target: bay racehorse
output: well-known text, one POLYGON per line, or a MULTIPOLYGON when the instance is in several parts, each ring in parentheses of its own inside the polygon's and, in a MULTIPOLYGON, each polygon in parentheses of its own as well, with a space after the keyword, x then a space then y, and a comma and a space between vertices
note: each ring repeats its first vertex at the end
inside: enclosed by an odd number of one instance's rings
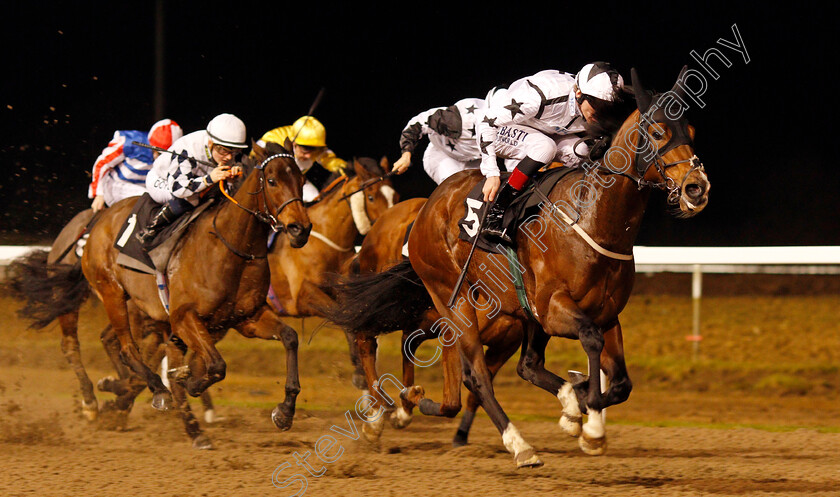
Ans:
MULTIPOLYGON (((124 427, 127 420, 128 408, 137 396, 146 386, 140 377, 132 373, 121 360, 119 343, 111 325, 107 325, 100 334, 100 339, 120 379, 109 376, 100 379, 97 383, 98 390, 114 393, 118 397, 100 407, 93 386, 81 358, 81 348, 78 336, 78 299, 68 298, 56 303, 52 285, 44 285, 43 278, 49 278, 48 273, 58 265, 72 266, 80 263, 82 253, 90 230, 101 214, 95 215, 92 209, 86 209, 76 214, 61 230, 47 253, 37 251, 12 263, 7 280, 12 287, 16 296, 28 299, 26 306, 18 312, 21 316, 31 321, 31 328, 42 329, 52 322, 56 313, 60 314, 61 350, 78 380, 82 397, 81 410, 84 418, 91 422, 97 420, 101 411, 111 415, 109 427, 117 428, 124 427)), ((168 327, 145 316, 129 300, 128 304, 132 333, 136 342, 143 342, 144 363, 157 364, 165 352, 162 346, 164 338, 168 335, 168 327)), ((205 421, 212 422, 216 419, 210 394, 206 391, 201 394, 205 421)), ((89 285, 83 277, 72 292, 80 296, 89 294, 89 285)))
MULTIPOLYGON (((267 243, 269 230, 285 230, 293 247, 302 247, 308 239, 311 224, 301 200, 303 177, 286 142, 286 148, 272 145, 256 158, 259 162, 244 179, 230 202, 223 201, 204 212, 194 221, 173 250, 166 272, 171 297, 169 315, 161 304, 154 276, 128 269, 117 264, 114 241, 137 198, 126 199, 107 209, 91 230, 81 261, 81 268, 92 290, 102 301, 119 344, 119 356, 133 374, 138 375, 153 393, 152 405, 158 409, 170 409, 174 396, 195 447, 210 448, 210 442, 201 432, 189 409, 185 393, 196 396, 225 376, 225 363, 214 344, 231 328, 241 329, 249 325, 256 312, 264 306, 269 282, 267 243), (170 394, 158 375, 144 363, 132 334, 130 305, 136 307, 138 312, 169 327, 174 338, 167 343, 168 362, 179 375, 170 394), (190 351, 187 365, 183 348, 190 351)), ((61 291, 78 287, 82 277, 77 266, 61 265, 51 270, 54 302, 63 303, 74 297, 75 312, 65 312, 69 305, 57 306, 60 325, 76 327, 79 306, 85 297, 61 291)))
MULTIPOLYGON (((451 308, 447 304, 472 246, 459 238, 459 221, 465 217, 464 197, 484 178, 475 171, 460 172, 446 180, 432 194, 417 217, 408 242, 410 263, 400 263, 380 275, 378 285, 388 291, 367 308, 384 327, 399 329, 423 310, 422 301, 407 307, 407 298, 425 298, 416 285, 421 284, 441 317, 436 323, 445 345, 442 359, 444 376, 461 378, 488 414, 519 467, 542 465, 534 448, 526 442, 496 400, 482 344, 482 330, 504 315, 521 322, 525 330, 517 372, 525 379, 559 398, 563 411, 560 425, 566 432, 579 437, 580 447, 589 454, 602 454, 607 446, 601 410, 628 398, 632 386, 626 370, 619 314, 627 303, 634 281, 633 245, 652 189, 664 189, 675 214, 685 217, 696 215, 707 205, 710 184, 693 147, 694 130, 685 119, 686 98, 679 83, 669 92, 655 95, 645 91, 634 69, 632 75, 637 107, 612 135, 611 145, 603 157, 569 173, 552 188, 538 213, 522 224, 515 237, 515 256, 509 273, 520 272, 524 295, 519 295, 498 268, 500 255, 477 250, 467 269, 466 280, 451 308), (573 385, 545 368, 545 346, 553 335, 579 340, 589 361, 588 379, 573 385), (599 371, 604 369, 610 385, 602 394, 599 371), (586 425, 582 425, 581 413, 589 413, 586 425)), ((424 398, 422 388, 414 385, 402 394, 420 406, 423 413, 452 416, 461 408, 458 393, 438 404, 424 398)), ((344 309, 344 316, 361 315, 344 309)))
MULTIPOLYGON (((323 189, 313 205, 306 209, 312 224, 309 243, 298 249, 292 248, 290 239, 278 237, 267 255, 271 271, 271 285, 267 304, 255 314, 255 318, 238 330, 245 336, 282 340, 285 346, 287 370, 284 401, 276 406, 272 412, 272 420, 279 429, 286 430, 291 427, 294 415, 296 398, 300 390, 298 366, 298 337, 294 329, 282 322, 281 316, 304 317, 323 316, 319 309, 335 306, 330 289, 334 275, 346 272, 355 253, 355 240, 360 235, 365 235, 380 216, 399 199, 386 175, 390 165, 385 157, 378 164, 372 158, 354 159, 353 170, 356 175, 339 177, 323 189)), ((347 335, 351 359, 358 369, 353 382, 360 389, 366 389, 352 336, 347 335)))
MULTIPOLYGON (((361 277, 355 281, 356 286, 368 276, 378 274, 403 261, 406 254, 404 244, 407 233, 427 199, 423 198, 414 198, 399 203, 383 215, 365 238, 357 255, 355 273, 361 277)), ((416 321, 403 330, 401 340, 402 364, 402 387, 412 387, 414 383, 415 366, 429 367, 440 359, 441 349, 437 345, 431 357, 421 359, 417 355, 417 350, 424 341, 441 338, 433 328, 440 316, 432 306, 419 315, 416 321)), ((487 346, 486 359, 491 375, 495 375, 501 367, 515 352, 522 339, 522 327, 518 321, 506 318, 494 321, 486 330, 482 330, 482 341, 487 346)), ((379 377, 376 368, 377 332, 354 330, 367 384, 377 384, 379 377)), ((378 389, 373 392, 378 403, 391 413, 389 419, 394 428, 404 428, 411 422, 414 403, 404 396, 400 398, 401 406, 392 405, 383 398, 378 389)), ((479 404, 476 396, 470 392, 462 421, 453 439, 453 446, 462 446, 466 444, 470 428, 479 404)), ((378 440, 384 427, 384 415, 375 420, 362 425, 364 436, 373 443, 378 440)), ((460 377, 447 376, 444 385, 444 398, 451 398, 461 385, 460 377)), ((363 294, 357 294, 360 306, 366 298, 363 294)), ((348 296, 344 294, 345 304, 348 296)), ((341 284, 336 288, 344 288, 341 284)))

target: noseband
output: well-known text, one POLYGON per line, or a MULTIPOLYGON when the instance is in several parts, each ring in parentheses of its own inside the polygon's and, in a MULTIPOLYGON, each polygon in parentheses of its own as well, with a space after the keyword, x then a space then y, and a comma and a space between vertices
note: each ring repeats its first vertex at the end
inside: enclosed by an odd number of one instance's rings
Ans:
POLYGON ((225 197, 238 207, 253 215, 260 221, 270 225, 274 232, 286 231, 285 225, 278 220, 277 218, 288 205, 294 202, 303 202, 301 197, 294 197, 282 203, 274 214, 273 212, 272 205, 267 195, 265 187, 265 178, 264 167, 273 160, 279 158, 287 158, 294 159, 294 156, 286 153, 280 153, 268 157, 261 162, 256 168, 259 172, 259 187, 257 191, 253 192, 246 192, 250 195, 257 195, 262 193, 265 210, 261 211, 253 210, 243 206, 225 192, 224 187, 221 192, 225 193, 225 197))

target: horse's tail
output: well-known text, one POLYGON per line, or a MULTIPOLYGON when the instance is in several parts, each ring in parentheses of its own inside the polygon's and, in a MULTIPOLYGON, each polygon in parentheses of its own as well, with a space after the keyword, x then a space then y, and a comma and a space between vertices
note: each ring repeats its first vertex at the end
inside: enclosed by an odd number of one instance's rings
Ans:
POLYGON ((409 261, 405 260, 381 273, 353 275, 342 280, 333 287, 336 297, 337 305, 325 310, 324 317, 341 327, 353 333, 363 332, 377 335, 383 333, 406 329, 416 324, 423 313, 433 305, 431 298, 419 277, 410 265, 409 261))
POLYGON ((12 296, 25 302, 24 307, 17 312, 20 317, 31 321, 30 328, 41 329, 58 317, 78 310, 90 293, 90 288, 82 272, 80 260, 73 264, 50 264, 46 261, 50 251, 37 250, 15 260, 8 266, 5 285, 10 291, 12 296))

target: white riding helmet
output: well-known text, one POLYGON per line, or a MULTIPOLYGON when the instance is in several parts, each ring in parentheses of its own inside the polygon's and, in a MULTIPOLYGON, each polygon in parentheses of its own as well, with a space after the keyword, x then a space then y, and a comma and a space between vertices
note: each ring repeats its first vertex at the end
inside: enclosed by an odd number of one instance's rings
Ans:
POLYGON ((149 144, 164 149, 168 149, 171 144, 183 136, 183 130, 175 121, 168 119, 164 119, 155 123, 151 128, 147 135, 149 144))
POLYGON ((237 117, 231 114, 224 113, 214 117, 208 124, 206 130, 209 136, 215 144, 221 145, 234 148, 247 148, 247 136, 245 124, 237 117))
POLYGON ((621 75, 606 62, 600 62, 588 63, 579 71, 575 78, 576 84, 581 93, 603 100, 610 102, 615 101, 616 95, 624 86, 624 81, 621 75))

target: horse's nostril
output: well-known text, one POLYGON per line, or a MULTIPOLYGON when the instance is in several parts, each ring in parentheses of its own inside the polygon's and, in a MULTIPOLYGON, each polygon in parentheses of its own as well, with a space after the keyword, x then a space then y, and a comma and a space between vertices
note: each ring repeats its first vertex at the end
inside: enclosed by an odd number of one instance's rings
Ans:
POLYGON ((692 183, 685 186, 684 191, 690 198, 695 199, 700 198, 704 193, 704 189, 701 185, 692 183))

